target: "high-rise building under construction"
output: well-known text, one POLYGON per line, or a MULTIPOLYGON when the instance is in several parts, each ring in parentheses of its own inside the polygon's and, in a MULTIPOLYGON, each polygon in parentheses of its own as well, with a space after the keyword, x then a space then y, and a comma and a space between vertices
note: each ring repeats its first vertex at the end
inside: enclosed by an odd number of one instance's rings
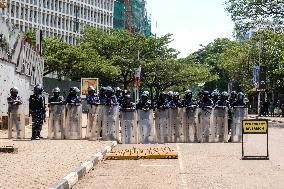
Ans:
POLYGON ((113 25, 114 29, 125 29, 133 33, 143 33, 147 36, 151 36, 152 35, 151 30, 151 21, 147 13, 146 6, 146 0, 115 0, 114 3, 114 18, 113 25))

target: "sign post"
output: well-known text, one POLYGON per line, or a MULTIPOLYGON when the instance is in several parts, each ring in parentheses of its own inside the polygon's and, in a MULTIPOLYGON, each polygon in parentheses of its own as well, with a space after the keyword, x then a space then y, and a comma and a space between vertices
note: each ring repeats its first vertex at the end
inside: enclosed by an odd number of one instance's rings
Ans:
POLYGON ((269 160, 268 140, 268 120, 264 119, 246 119, 242 121, 242 160, 269 160), (267 135, 267 142, 266 149, 267 147, 267 152, 266 156, 245 156, 244 153, 244 143, 243 139, 245 134, 262 134, 267 135))
POLYGON ((89 86, 93 86, 95 88, 96 92, 97 93, 98 93, 99 87, 98 82, 99 84, 99 79, 97 78, 81 78, 81 96, 82 98, 86 98, 86 97, 88 94, 88 88, 89 86))

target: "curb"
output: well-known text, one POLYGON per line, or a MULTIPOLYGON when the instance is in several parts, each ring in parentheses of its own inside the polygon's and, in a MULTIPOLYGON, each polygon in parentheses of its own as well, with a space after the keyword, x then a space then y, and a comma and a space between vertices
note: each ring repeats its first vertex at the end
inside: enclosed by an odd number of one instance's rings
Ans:
POLYGON ((78 167, 75 169, 61 180, 52 185, 49 189, 69 189, 73 187, 79 180, 95 166, 99 161, 103 159, 104 156, 114 148, 117 144, 116 140, 115 142, 114 140, 111 145, 112 146, 107 146, 100 152, 90 158, 78 167))

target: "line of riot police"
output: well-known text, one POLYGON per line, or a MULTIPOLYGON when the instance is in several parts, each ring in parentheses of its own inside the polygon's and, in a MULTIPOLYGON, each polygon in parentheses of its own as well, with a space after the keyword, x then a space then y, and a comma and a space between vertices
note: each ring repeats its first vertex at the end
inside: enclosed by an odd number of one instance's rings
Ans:
MULTIPOLYGON (((88 107, 88 117, 86 138, 93 140, 97 140, 101 138, 105 140, 116 140, 126 143, 152 143, 156 142, 160 143, 171 142, 227 142, 229 132, 232 138, 228 141, 240 142, 241 132, 241 120, 247 117, 247 111, 243 93, 232 92, 229 99, 228 92, 222 92, 220 96, 217 90, 212 92, 211 97, 208 91, 204 91, 202 97, 199 102, 193 98, 192 92, 186 89, 184 98, 180 101, 180 96, 178 92, 161 92, 156 103, 151 103, 149 99, 149 92, 144 91, 138 103, 134 103, 127 91, 122 91, 119 87, 114 90, 110 87, 102 87, 98 95, 92 85, 88 89, 87 101, 88 107)), ((82 101, 79 95, 80 90, 75 87, 71 87, 68 95, 65 100, 60 94, 60 90, 58 87, 52 90, 53 94, 48 100, 49 112, 49 122, 48 137, 51 139, 82 139, 82 101)), ((46 110, 42 85, 36 85, 34 88, 34 94, 30 96, 29 103, 30 114, 32 117, 32 138, 39 141, 46 110)), ((22 103, 21 99, 18 95, 18 88, 11 88, 11 95, 8 99, 9 107, 10 124, 9 137, 24 138, 24 133, 23 119, 19 108, 22 103)))

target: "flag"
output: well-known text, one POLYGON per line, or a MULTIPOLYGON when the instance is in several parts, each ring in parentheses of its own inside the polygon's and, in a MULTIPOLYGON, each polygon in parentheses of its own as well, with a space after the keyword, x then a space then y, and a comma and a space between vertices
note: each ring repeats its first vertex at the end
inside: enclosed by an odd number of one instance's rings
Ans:
POLYGON ((36 54, 39 56, 41 56, 42 52, 42 31, 41 30, 37 30, 36 35, 36 54))
POLYGON ((134 75, 135 79, 135 83, 137 87, 138 85, 138 88, 141 84, 141 66, 138 67, 140 68, 135 69, 135 77, 134 75))

